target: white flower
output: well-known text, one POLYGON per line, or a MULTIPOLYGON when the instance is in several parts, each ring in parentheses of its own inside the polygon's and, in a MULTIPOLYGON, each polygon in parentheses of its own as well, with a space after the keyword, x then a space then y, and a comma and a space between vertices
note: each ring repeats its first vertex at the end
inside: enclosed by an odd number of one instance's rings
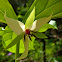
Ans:
MULTIPOLYGON (((43 25, 47 23, 51 18, 52 14, 50 16, 46 17, 36 20, 35 19, 35 6, 34 8, 27 19, 25 25, 23 25, 25 24, 21 22, 10 18, 6 16, 6 13, 4 16, 7 23, 10 28, 18 35, 22 35, 24 37, 20 37, 22 38, 25 37, 24 42, 25 51, 24 52, 19 58, 16 59, 18 60, 23 59, 27 57, 29 46, 29 37, 31 30, 33 33, 33 31, 37 32, 41 27, 43 25), (34 20, 35 20, 35 21, 34 22, 34 20)), ((10 47, 12 47, 11 45, 10 47)), ((8 48, 9 48, 9 47, 8 46, 8 48)))

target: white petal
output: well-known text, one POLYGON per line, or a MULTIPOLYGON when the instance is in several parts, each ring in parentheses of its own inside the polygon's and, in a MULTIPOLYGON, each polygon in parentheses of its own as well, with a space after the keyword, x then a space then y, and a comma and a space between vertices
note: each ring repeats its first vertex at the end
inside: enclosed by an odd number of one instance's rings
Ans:
POLYGON ((2 27, 1 26, 2 30, 6 30, 2 27))
POLYGON ((18 35, 20 35, 22 32, 23 34, 23 32, 25 29, 25 25, 21 22, 10 18, 5 15, 4 16, 6 21, 9 27, 18 35))
POLYGON ((23 23, 19 21, 18 21, 20 25, 20 26, 23 30, 24 31, 25 31, 25 27, 24 23, 23 23))
POLYGON ((36 27, 36 24, 37 20, 35 20, 31 26, 28 28, 33 31, 36 27))

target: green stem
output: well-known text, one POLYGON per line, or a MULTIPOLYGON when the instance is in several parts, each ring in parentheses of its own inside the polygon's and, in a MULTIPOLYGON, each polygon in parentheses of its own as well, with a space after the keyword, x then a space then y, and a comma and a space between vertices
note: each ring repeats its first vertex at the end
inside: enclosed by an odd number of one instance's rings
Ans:
POLYGON ((16 45, 16 51, 15 56, 15 62, 19 62, 19 60, 16 60, 18 57, 19 59, 19 47, 20 43, 19 41, 16 45))

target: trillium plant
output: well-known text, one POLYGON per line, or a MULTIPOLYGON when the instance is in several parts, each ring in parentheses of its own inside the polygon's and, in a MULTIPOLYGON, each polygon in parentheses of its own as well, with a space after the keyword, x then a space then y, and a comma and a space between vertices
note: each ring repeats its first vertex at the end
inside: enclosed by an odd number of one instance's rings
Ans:
MULTIPOLYGON (((50 16, 36 20, 35 19, 35 7, 34 7, 26 21, 25 26, 24 23, 21 22, 10 18, 6 16, 6 12, 4 15, 5 21, 6 19, 7 24, 17 35, 18 36, 14 39, 17 39, 19 36, 19 39, 23 39, 25 50, 23 54, 18 58, 15 60, 20 60, 26 58, 28 54, 29 46, 29 40, 31 40, 31 36, 33 36, 37 38, 41 38, 41 36, 37 36, 40 34, 45 36, 46 39, 48 37, 42 33, 39 32, 39 30, 42 26, 42 25, 47 23, 51 18, 52 16, 52 12, 50 16), (37 34, 37 35, 36 36, 36 34, 37 34)), ((7 49, 11 47, 17 43, 19 41, 15 42, 13 41, 5 48, 7 49)))
MULTIPOLYGON (((12 28, 11 29, 17 36, 13 39, 12 39, 10 43, 8 42, 5 44, 7 44, 5 48, 6 50, 7 48, 7 50, 11 48, 15 45, 16 45, 15 49, 16 47, 16 54, 15 52, 16 59, 15 57, 15 62, 19 62, 19 60, 25 59, 27 57, 29 49, 29 41, 32 41, 32 38, 31 37, 39 38, 43 39, 48 38, 44 33, 41 32, 44 32, 49 28, 55 28, 50 25, 52 23, 48 24, 48 23, 51 19, 52 17, 52 19, 56 18, 60 18, 58 17, 62 18, 62 10, 61 12, 62 8, 61 10, 62 5, 61 7, 62 1, 62 0, 56 0, 53 2, 52 3, 53 0, 45 0, 47 1, 43 0, 35 0, 28 11, 27 12, 24 17, 23 22, 24 22, 23 24, 20 20, 19 22, 18 19, 12 7, 9 3, 8 0, 0 0, 0 5, 1 3, 0 8, 0 22, 5 23, 10 27, 8 28, 12 28), (22 38, 24 46, 25 49, 21 56, 19 56, 20 50, 19 52, 20 48, 19 50, 20 45, 20 41, 22 38), (42 29, 46 27, 47 29, 42 29), (3 5, 4 3, 4 7, 3 5)), ((5 30, 3 30, 3 34, 0 33, 3 37, 3 35, 5 30)), ((5 37, 4 35, 3 39, 5 37)), ((6 41, 8 40, 3 40, 6 41)), ((56 27, 55 29, 57 29, 56 27)), ((2 32, 1 30, 0 32, 2 32)), ((8 41, 10 41, 9 39, 8 41)), ((4 43, 6 42, 2 42, 4 43)))

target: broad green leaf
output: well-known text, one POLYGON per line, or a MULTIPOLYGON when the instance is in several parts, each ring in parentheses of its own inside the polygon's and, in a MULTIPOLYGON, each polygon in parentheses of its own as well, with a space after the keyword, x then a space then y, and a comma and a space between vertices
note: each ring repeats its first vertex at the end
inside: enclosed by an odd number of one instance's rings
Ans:
POLYGON ((25 24, 25 28, 29 28, 29 27, 33 22, 35 18, 35 6, 27 19, 25 24))
POLYGON ((0 0, 0 22, 6 23, 5 20, 4 15, 5 11, 8 13, 6 13, 8 17, 15 19, 17 19, 17 17, 12 7, 8 1, 9 0, 0 0))
POLYGON ((13 40, 12 41, 6 48, 6 49, 10 48, 18 42, 21 41, 19 40, 23 37, 23 33, 22 35, 19 35, 13 40))
MULTIPOLYGON (((48 2, 48 0, 38 0, 37 4, 35 6, 36 16, 45 9, 48 2)), ((42 13, 42 15, 43 15, 43 14, 42 13)))
POLYGON ((46 36, 46 35, 40 32, 36 32, 38 33, 33 33, 33 35, 34 35, 38 38, 44 39, 49 37, 46 36))
POLYGON ((15 60, 20 60, 26 58, 28 54, 29 46, 29 40, 28 35, 24 38, 26 38, 24 42, 25 51, 24 52, 20 57, 15 60))
POLYGON ((5 31, 1 29, 3 29, 3 27, 0 27, 0 36, 3 36, 5 33, 5 31))
POLYGON ((12 33, 5 33, 3 36, 4 41, 6 41, 12 38, 12 33))
POLYGON ((0 31, 2 31, 2 27, 0 27, 0 31))
MULTIPOLYGON (((62 7, 61 9, 62 5, 62 0, 54 0, 56 1, 52 0, 48 0, 48 4, 46 4, 46 7, 42 10, 44 11, 41 11, 37 16, 36 14, 36 19, 42 18, 48 16, 49 15, 51 10, 52 10, 53 7, 54 9, 52 19, 57 18, 62 18, 61 15, 62 17, 62 7)), ((42 0, 40 1, 44 2, 42 0)), ((41 4, 40 2, 39 4, 41 4)), ((40 10, 40 9, 39 8, 39 10, 40 10)))
POLYGON ((25 23, 30 14, 34 7, 37 3, 39 0, 34 0, 34 1, 30 8, 26 13, 24 17, 23 22, 25 23))
POLYGON ((0 19, 0 22, 5 23, 7 22, 5 21, 0 19))
POLYGON ((35 37, 33 36, 31 36, 31 40, 29 40, 29 50, 34 50, 35 49, 34 46, 35 37))
POLYGON ((47 23, 48 24, 43 25, 39 30, 39 32, 44 32, 49 29, 54 28, 52 29, 57 29, 56 25, 52 25, 47 23))
POLYGON ((62 12, 61 12, 57 14, 52 16, 52 19, 61 18, 62 18, 62 12))
POLYGON ((4 16, 9 27, 18 35, 21 35, 19 34, 23 33, 24 28, 24 24, 22 22, 9 18, 5 15, 4 16))
POLYGON ((39 19, 34 21, 31 28, 29 29, 36 31, 37 31, 45 24, 49 21, 50 21, 51 18, 53 13, 51 13, 50 16, 39 19))
POLYGON ((5 31, 0 31, 0 36, 3 36, 5 33, 5 31))
POLYGON ((47 5, 46 8, 50 7, 50 6, 54 5, 62 0, 49 0, 47 5))

